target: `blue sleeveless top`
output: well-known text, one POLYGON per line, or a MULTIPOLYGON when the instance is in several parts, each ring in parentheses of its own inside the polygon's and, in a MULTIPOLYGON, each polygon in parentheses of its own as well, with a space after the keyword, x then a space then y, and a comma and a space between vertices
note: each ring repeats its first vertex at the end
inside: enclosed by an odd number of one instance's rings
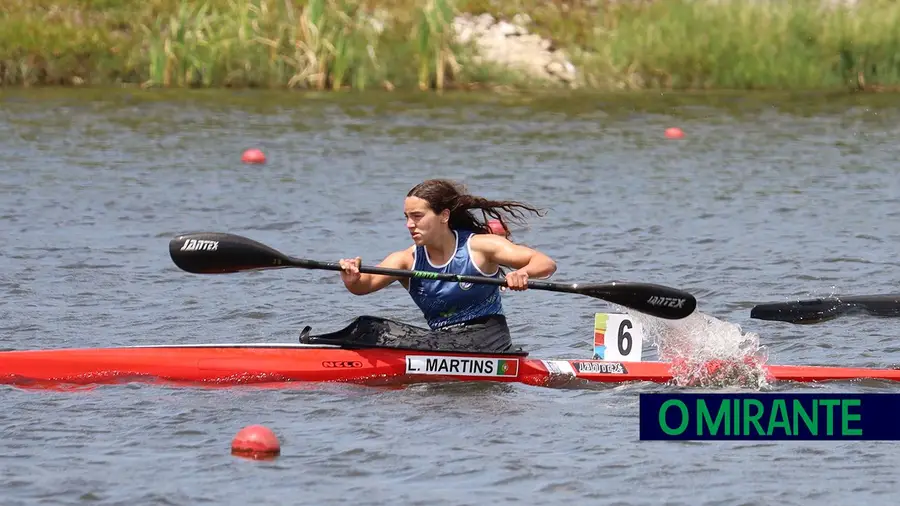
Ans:
MULTIPOLYGON (((409 284, 409 294, 422 311, 430 327, 436 329, 465 322, 474 319, 490 315, 503 315, 500 286, 493 285, 464 283, 416 278, 411 278, 409 284)), ((472 259, 468 241, 474 232, 463 230, 451 230, 457 236, 457 245, 455 253, 446 264, 438 266, 432 264, 423 246, 415 246, 413 270, 500 278, 500 270, 490 275, 481 272, 472 259)))

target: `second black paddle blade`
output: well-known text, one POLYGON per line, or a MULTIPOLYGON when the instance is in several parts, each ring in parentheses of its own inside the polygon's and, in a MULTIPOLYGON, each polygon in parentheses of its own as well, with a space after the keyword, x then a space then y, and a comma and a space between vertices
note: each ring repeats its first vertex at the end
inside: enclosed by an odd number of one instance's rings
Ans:
POLYGON ((809 324, 818 323, 830 320, 840 315, 843 305, 839 300, 818 298, 791 302, 758 304, 751 309, 750 317, 754 319, 787 322, 798 324, 809 324))
POLYGON ((203 232, 180 235, 172 239, 169 244, 169 252, 174 263, 184 271, 200 274, 211 274, 232 273, 242 271, 289 267, 290 261, 285 255, 270 247, 247 238, 231 234, 214 232, 203 232))
POLYGON ((900 316, 900 294, 852 296, 819 298, 780 302, 765 303, 754 306, 751 310, 750 317, 755 319, 786 322, 798 324, 810 324, 824 322, 842 316, 857 314, 881 317, 895 317, 900 316))

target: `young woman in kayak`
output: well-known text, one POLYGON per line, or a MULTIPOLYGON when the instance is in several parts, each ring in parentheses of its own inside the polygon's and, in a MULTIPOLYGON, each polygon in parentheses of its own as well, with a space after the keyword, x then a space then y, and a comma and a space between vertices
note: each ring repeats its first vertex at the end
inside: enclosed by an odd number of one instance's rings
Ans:
MULTIPOLYGON (((410 190, 404 202, 406 225, 414 244, 408 248, 390 254, 378 265, 389 268, 479 276, 501 277, 501 266, 513 268, 504 276, 509 290, 526 290, 529 278, 548 279, 556 270, 556 263, 546 255, 534 249, 511 242, 503 214, 520 219, 526 211, 541 215, 540 211, 529 205, 514 201, 498 201, 468 194, 463 186, 441 179, 425 180, 410 190), (502 225, 503 235, 492 233, 488 226, 489 215, 502 225)), ((505 351, 512 345, 502 306, 500 287, 495 285, 461 283, 415 278, 404 278, 359 273, 361 258, 340 259, 341 278, 348 290, 355 295, 368 294, 384 288, 398 280, 421 310, 432 332, 421 338, 441 347, 458 347, 505 351)), ((410 336, 412 329, 384 328, 399 324, 382 319, 373 332, 382 334, 381 339, 394 335, 410 336)))

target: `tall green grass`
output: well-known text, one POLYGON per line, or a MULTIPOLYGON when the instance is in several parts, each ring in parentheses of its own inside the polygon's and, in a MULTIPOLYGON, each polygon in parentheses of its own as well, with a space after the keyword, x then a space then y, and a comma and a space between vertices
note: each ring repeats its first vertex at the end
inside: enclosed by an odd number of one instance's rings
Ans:
POLYGON ((298 9, 288 0, 230 0, 216 4, 211 1, 189 2, 185 0, 179 3, 175 11, 167 15, 158 15, 151 24, 141 24, 143 43, 132 48, 134 59, 147 58, 147 78, 143 84, 151 86, 221 86, 306 87, 320 89, 338 89, 348 86, 364 89, 371 75, 378 73, 376 54, 378 37, 371 23, 367 22, 358 4, 332 0, 311 0, 298 9))
POLYGON ((443 88, 446 74, 449 66, 452 75, 459 66, 454 57, 452 47, 452 24, 456 13, 449 0, 424 0, 424 4, 417 17, 417 29, 416 33, 418 68, 418 82, 420 89, 432 88, 431 77, 434 76, 434 87, 443 88))
POLYGON ((579 70, 581 87, 604 89, 815 89, 828 88, 881 89, 900 85, 900 2, 889 0, 859 0, 850 8, 829 0, 513 0, 115 0, 5 0, 0 3, 0 84, 17 85, 129 83, 145 86, 176 87, 251 86, 339 90, 396 87, 431 89, 469 85, 477 81, 516 81, 515 76, 487 64, 473 64, 473 47, 456 44, 452 37, 452 19, 461 12, 488 13, 510 17, 522 11, 535 19, 531 30, 551 38, 570 55, 579 70))
POLYGON ((714 7, 704 6, 708 2, 680 1, 661 2, 637 9, 623 8, 616 31, 596 34, 595 42, 609 48, 604 54, 590 55, 585 61, 616 69, 623 82, 639 87, 770 89, 795 88, 861 87, 872 84, 893 85, 900 82, 900 2, 881 0, 862 1, 855 7, 840 6, 826 7, 822 0, 785 0, 723 1, 714 7))
POLYGON ((358 0, 151 0, 144 2, 121 0, 61 0, 57 2, 38 0, 13 0, 0 8, 0 79, 2 83, 28 85, 115 82, 129 82, 146 86, 183 87, 238 86, 326 89, 364 88, 375 85, 395 86, 385 81, 390 77, 405 83, 415 80, 423 87, 444 87, 450 85, 457 72, 447 73, 448 65, 455 68, 464 48, 452 45, 449 27, 456 12, 450 0, 436 0, 410 9, 411 13, 394 17, 387 23, 375 17, 375 9, 358 0))

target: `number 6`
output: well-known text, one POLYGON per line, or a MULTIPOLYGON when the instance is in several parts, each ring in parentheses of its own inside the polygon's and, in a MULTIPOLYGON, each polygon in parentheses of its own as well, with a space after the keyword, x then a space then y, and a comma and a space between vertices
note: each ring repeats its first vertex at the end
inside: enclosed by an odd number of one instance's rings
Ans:
POLYGON ((628 356, 631 351, 633 343, 632 337, 629 331, 634 327, 628 318, 623 318, 619 325, 617 341, 619 354, 623 356, 628 356))

